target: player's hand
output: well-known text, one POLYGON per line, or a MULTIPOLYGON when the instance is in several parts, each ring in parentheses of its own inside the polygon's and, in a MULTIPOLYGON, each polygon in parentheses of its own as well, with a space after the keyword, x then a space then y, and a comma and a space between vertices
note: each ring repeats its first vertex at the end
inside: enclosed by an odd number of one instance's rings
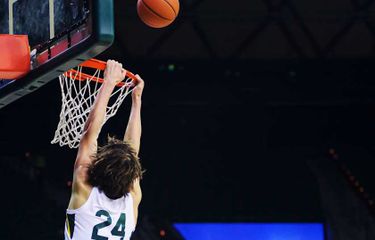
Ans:
POLYGON ((117 62, 117 61, 112 60, 108 60, 104 74, 104 78, 106 83, 109 83, 115 85, 124 80, 127 71, 122 68, 122 64, 117 62))
POLYGON ((136 100, 141 99, 143 90, 144 88, 144 82, 142 78, 137 74, 138 75, 135 75, 137 79, 136 85, 133 90, 132 92, 132 96, 133 100, 136 100))

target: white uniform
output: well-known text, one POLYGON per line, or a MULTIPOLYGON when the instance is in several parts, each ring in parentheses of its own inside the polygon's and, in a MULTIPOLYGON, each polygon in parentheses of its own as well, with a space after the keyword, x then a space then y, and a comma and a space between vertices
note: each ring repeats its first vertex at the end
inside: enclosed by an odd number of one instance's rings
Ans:
POLYGON ((73 210, 67 209, 66 214, 65 231, 64 229, 65 240, 88 240, 92 239, 97 240, 129 240, 132 233, 135 229, 134 213, 133 206, 133 199, 130 193, 123 197, 115 200, 108 198, 104 193, 99 191, 98 187, 93 187, 88 199, 80 208, 73 210))

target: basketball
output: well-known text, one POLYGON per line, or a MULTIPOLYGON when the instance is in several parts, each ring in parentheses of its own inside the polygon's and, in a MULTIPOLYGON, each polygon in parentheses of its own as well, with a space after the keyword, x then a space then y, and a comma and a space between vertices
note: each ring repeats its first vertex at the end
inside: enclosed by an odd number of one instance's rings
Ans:
POLYGON ((138 15, 143 22, 147 25, 154 28, 160 28, 165 27, 169 25, 174 21, 178 14, 179 10, 179 0, 138 0, 137 5, 137 9, 138 15))

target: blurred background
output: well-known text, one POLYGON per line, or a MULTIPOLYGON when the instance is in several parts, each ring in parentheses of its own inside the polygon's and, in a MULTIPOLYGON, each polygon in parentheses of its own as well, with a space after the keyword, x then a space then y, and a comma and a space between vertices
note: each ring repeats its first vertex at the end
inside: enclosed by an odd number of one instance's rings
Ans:
MULTIPOLYGON (((115 0, 116 38, 112 47, 98 57, 104 60, 110 58, 123 62, 128 69, 141 75, 146 82, 142 111, 143 133, 140 157, 146 172, 142 182, 143 196, 138 227, 132 239, 189 239, 178 223, 277 223, 320 224, 320 238, 309 238, 308 234, 295 239, 375 239, 374 205, 375 189, 375 0, 320 0, 308 1, 286 0, 181 0, 180 14, 175 23, 165 29, 152 29, 143 24, 137 16, 135 0, 115 0)), ((62 239, 66 207, 69 200, 73 165, 77 151, 50 144, 59 119, 61 99, 58 80, 0 110, 0 173, 3 212, 0 239, 19 239, 37 235, 39 239, 62 239)), ((104 143, 108 134, 123 137, 131 103, 129 98, 121 109, 103 128, 100 142, 104 143)), ((224 239, 272 239, 248 236, 243 238, 232 236, 224 239)))

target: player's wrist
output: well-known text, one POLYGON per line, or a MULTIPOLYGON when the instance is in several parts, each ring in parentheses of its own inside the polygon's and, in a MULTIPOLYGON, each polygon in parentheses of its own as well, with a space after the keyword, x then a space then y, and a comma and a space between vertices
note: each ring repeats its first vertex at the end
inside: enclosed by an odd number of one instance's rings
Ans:
POLYGON ((135 101, 141 101, 142 97, 142 94, 136 93, 133 92, 132 96, 132 100, 135 101))
POLYGON ((142 101, 141 97, 133 97, 132 100, 133 105, 141 105, 142 101))
POLYGON ((104 79, 103 85, 106 86, 112 87, 116 86, 116 82, 111 79, 112 78, 106 77, 104 79))

